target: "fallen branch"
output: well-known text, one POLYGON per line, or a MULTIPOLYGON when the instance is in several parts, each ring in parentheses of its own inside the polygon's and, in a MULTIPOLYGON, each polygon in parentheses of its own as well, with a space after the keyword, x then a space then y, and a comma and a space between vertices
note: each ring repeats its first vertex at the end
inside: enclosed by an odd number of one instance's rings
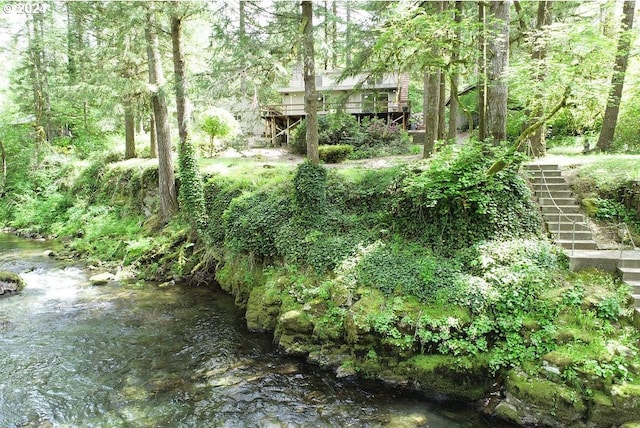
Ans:
MULTIPOLYGON (((523 144, 527 139, 531 135, 539 128, 556 114, 561 109, 567 106, 567 101, 571 91, 570 86, 568 86, 565 91, 561 100, 549 113, 525 129, 515 141, 513 146, 509 153, 510 156, 521 149, 523 144)), ((487 171, 487 175, 492 175, 504 169, 508 164, 506 160, 500 159, 493 164, 487 171)))

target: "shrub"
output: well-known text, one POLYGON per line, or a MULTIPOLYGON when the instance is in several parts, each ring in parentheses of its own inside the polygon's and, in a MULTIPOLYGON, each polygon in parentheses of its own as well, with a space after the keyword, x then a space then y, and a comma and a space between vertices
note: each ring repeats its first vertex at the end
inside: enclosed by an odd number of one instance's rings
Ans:
POLYGON ((464 247, 487 239, 523 237, 539 233, 541 220, 531 201, 529 189, 517 173, 517 163, 493 175, 487 174, 487 170, 498 157, 500 149, 476 142, 462 147, 446 146, 431 159, 428 169, 416 168, 406 170, 395 185, 392 211, 397 218, 396 225, 406 237, 418 239, 435 248, 448 251, 464 247))
POLYGON ((298 213, 302 218, 309 219, 325 213, 327 209, 326 189, 327 187, 327 172, 325 168, 311 164, 308 160, 298 166, 293 182, 294 186, 294 199, 298 213))
POLYGON ((339 145, 323 145, 319 146, 319 157, 323 162, 328 163, 340 163, 344 161, 353 151, 353 146, 349 145, 341 144, 339 145))
POLYGON ((287 222, 294 212, 290 196, 282 189, 271 189, 240 196, 232 200, 223 216, 225 234, 224 239, 225 248, 236 254, 241 253, 250 254, 263 259, 270 259, 279 256, 275 243, 277 231, 287 222))
POLYGON ((387 243, 377 242, 369 246, 356 268, 357 279, 359 284, 379 289, 387 295, 397 294, 412 295, 424 301, 432 300, 440 292, 449 289, 455 285, 454 267, 451 262, 436 256, 424 247, 401 240, 395 242, 387 243))
MULTIPOLYGON (((320 116, 318 121, 319 133, 319 145, 333 146, 338 145, 350 145, 354 147, 353 152, 348 155, 350 159, 359 159, 378 156, 392 155, 410 153, 410 139, 407 133, 396 124, 387 125, 384 120, 375 118, 364 118, 359 124, 354 116, 340 113, 324 116, 320 116)), ((306 154, 306 123, 304 120, 293 132, 291 149, 295 154, 306 154)))

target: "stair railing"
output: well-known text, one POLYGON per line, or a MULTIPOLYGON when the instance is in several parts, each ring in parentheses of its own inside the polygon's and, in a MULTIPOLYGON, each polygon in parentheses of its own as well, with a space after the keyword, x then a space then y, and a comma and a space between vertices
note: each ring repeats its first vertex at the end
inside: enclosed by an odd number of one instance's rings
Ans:
POLYGON ((633 249, 635 252, 638 248, 635 243, 632 235, 626 223, 619 223, 618 227, 622 226, 623 231, 624 235, 621 237, 620 250, 619 259, 622 259, 623 249, 625 236, 628 237, 628 238, 631 243, 633 249))
POLYGON ((540 171, 541 183, 541 187, 545 187, 544 188, 549 197, 547 198, 552 201, 553 205, 558 211, 557 237, 556 239, 560 240, 561 226, 561 221, 563 216, 567 220, 572 224, 571 252, 572 257, 574 255, 575 249, 575 242, 576 226, 577 222, 566 215, 563 211, 557 204, 554 197, 552 197, 543 169, 538 164, 538 171, 540 171))

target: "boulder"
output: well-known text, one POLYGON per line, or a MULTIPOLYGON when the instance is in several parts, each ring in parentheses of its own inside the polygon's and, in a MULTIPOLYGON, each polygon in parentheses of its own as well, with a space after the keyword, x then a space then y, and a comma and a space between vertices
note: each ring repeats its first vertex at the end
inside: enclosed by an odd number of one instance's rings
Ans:
POLYGON ((24 288, 25 284, 24 280, 18 275, 14 273, 5 271, 0 271, 0 296, 9 296, 15 294, 24 288))
POLYGON ((112 274, 108 272, 103 272, 105 273, 101 273, 91 276, 89 279, 92 285, 104 285, 112 281, 115 281, 115 275, 112 274))
POLYGON ((52 250, 45 250, 43 253, 44 256, 49 257, 55 257, 56 255, 54 251, 52 250))

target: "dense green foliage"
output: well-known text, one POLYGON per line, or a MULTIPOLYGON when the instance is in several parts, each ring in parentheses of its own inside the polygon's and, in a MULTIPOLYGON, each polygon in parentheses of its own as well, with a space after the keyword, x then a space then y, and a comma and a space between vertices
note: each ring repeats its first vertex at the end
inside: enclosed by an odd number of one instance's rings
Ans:
MULTIPOLYGON (((335 113, 319 117, 319 145, 328 146, 324 151, 338 151, 338 149, 329 149, 330 146, 352 146, 351 153, 346 153, 346 157, 350 159, 358 159, 390 155, 406 154, 410 152, 409 147, 410 140, 406 132, 396 124, 387 124, 381 119, 365 117, 359 122, 355 116, 340 113, 335 113)), ((306 153, 306 125, 304 121, 294 129, 291 150, 295 153, 302 154, 306 153)), ((340 148, 340 152, 348 152, 350 149, 340 148)))
POLYGON ((496 238, 519 236, 536 233, 540 227, 540 218, 535 214, 526 184, 516 175, 517 163, 495 175, 486 175, 486 171, 502 151, 482 144, 476 144, 460 149, 455 146, 447 146, 429 163, 428 168, 418 172, 408 170, 396 187, 392 208, 402 233, 438 248, 459 248, 478 241, 496 238))
POLYGON ((347 159, 353 152, 353 146, 345 144, 340 144, 338 145, 325 145, 319 146, 319 159, 325 163, 340 163, 347 159))
MULTIPOLYGON (((629 227, 636 245, 640 245, 640 189, 637 184, 640 177, 640 171, 637 167, 637 160, 617 155, 598 159, 580 166, 575 177, 572 181, 573 189, 581 200, 586 212, 595 218, 616 227, 623 223, 629 227)), ((618 236, 624 240, 628 241, 628 236, 618 236)))
POLYGON ((190 140, 180 146, 179 159, 180 185, 179 200, 182 207, 182 211, 186 216, 188 221, 193 225, 197 231, 202 232, 207 228, 209 219, 206 211, 203 187, 203 183, 197 160, 197 155, 195 147, 190 140))

